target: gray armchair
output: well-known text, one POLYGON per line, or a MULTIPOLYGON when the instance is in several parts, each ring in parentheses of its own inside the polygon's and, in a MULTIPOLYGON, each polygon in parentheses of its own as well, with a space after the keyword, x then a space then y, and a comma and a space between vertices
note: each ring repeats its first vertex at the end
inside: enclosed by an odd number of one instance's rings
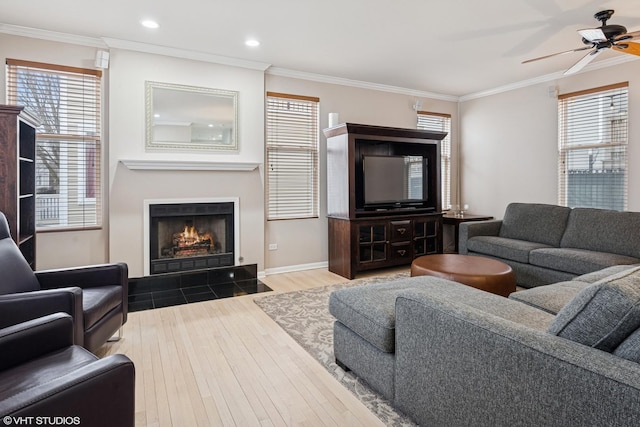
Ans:
POLYGON ((127 264, 117 263, 39 271, 33 271, 10 236, 7 220, 0 211, 0 328, 58 312, 68 313, 74 320, 74 343, 94 352, 117 332, 127 320, 128 302, 128 273, 127 264))
POLYGON ((118 354, 99 359, 87 350, 73 344, 73 322, 69 314, 57 313, 0 329, 0 419, 7 417, 34 417, 32 423, 42 425, 58 425, 57 419, 64 418, 67 424, 94 426, 134 426, 135 378, 135 369, 133 364, 126 356, 118 354))

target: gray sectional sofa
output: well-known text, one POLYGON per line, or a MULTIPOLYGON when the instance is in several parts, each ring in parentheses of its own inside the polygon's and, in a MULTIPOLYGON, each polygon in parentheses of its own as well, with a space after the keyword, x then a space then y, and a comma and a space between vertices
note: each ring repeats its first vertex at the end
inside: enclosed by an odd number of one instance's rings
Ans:
POLYGON ((512 203, 507 207, 503 220, 497 220, 461 223, 459 229, 459 253, 494 258, 509 264, 515 272, 518 285, 527 288, 568 280, 580 275, 615 265, 640 264, 640 240, 637 236, 640 226, 640 212, 623 212, 586 208, 570 208, 546 204, 512 203))
POLYGON ((457 283, 433 277, 420 276, 387 283, 342 289, 331 293, 329 311, 336 317, 334 328, 334 353, 339 365, 351 370, 421 426, 631 426, 640 424, 640 267, 616 266, 578 277, 571 281, 523 290, 505 298, 457 283))

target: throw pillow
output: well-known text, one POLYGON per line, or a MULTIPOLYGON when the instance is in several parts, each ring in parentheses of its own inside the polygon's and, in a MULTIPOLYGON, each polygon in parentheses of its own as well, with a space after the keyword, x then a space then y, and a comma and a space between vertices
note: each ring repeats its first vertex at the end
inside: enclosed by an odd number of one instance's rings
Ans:
POLYGON ((560 310, 549 327, 548 332, 558 336, 609 352, 613 350, 640 326, 640 268, 634 268, 594 283, 581 291, 560 310))

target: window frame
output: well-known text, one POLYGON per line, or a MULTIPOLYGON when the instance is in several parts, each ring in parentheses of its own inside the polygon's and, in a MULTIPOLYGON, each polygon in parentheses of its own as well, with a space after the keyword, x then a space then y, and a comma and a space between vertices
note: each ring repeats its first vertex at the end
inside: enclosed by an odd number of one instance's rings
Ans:
POLYGON ((600 208, 605 209, 628 210, 628 178, 629 174, 628 149, 628 123, 629 119, 628 82, 620 83, 558 95, 558 204, 562 206, 600 208), (619 192, 601 191, 605 188, 607 176, 621 173, 623 177, 610 176, 610 181, 616 180, 619 184, 614 184, 619 192), (589 193, 590 204, 579 203, 579 195, 570 189, 570 185, 575 185, 580 193, 589 193), (596 158, 600 153, 609 154, 610 158, 600 159, 602 169, 594 169, 595 159, 591 154, 596 149, 596 158), (588 186, 575 184, 580 178, 585 183, 585 177, 590 177, 588 186), (618 95, 618 114, 614 115, 614 99, 618 95), (611 99, 612 113, 607 112, 607 98, 611 99), (608 194, 610 197, 599 197, 598 194, 608 194), (617 202, 610 194, 618 195, 617 202), (574 176, 574 183, 570 183, 570 176, 574 176), (576 164, 581 164, 583 169, 576 168, 576 164), (606 162, 614 166, 605 167, 606 162), (573 127, 571 122, 575 120, 573 127))
POLYGON ((452 176, 453 162, 451 136, 451 124, 452 118, 451 114, 425 111, 417 111, 417 129, 425 130, 446 132, 447 134, 444 139, 440 141, 441 167, 441 202, 442 210, 450 210, 452 207, 452 176), (435 122, 441 120, 441 126, 427 126, 421 122, 421 117, 428 117, 429 121, 435 122))
MULTIPOLYGON (((6 100, 8 104, 20 104, 20 78, 33 78, 34 83, 44 79, 57 80, 57 93, 51 95, 58 104, 59 109, 48 111, 54 123, 47 128, 41 125, 36 131, 36 146, 39 153, 44 146, 48 151, 57 146, 58 155, 54 169, 59 177, 53 198, 41 206, 37 203, 36 212, 36 232, 57 231, 72 231, 102 228, 104 201, 103 177, 102 108, 102 71, 69 66, 6 58, 6 79, 7 83, 6 100), (87 194, 89 182, 93 182, 93 197, 87 194), (90 146, 93 154, 90 159, 85 155, 90 146), (91 178, 86 174, 91 170, 95 173, 91 178)), ((36 172, 44 167, 41 155, 36 157, 36 172)), ((44 186, 40 186, 40 192, 36 188, 36 200, 42 199, 44 186)), ((37 108, 25 105, 31 112, 39 116, 37 108)))
POLYGON ((274 92, 266 92, 265 106, 266 150, 265 180, 267 221, 306 219, 319 218, 319 148, 320 136, 319 121, 320 99, 315 97, 274 92), (288 159, 292 160, 305 161, 304 157, 308 157, 311 170, 304 174, 307 180, 308 187, 303 196, 306 202, 302 209, 295 209, 295 203, 287 202, 287 198, 295 197, 298 191, 290 187, 282 191, 277 191, 272 184, 272 180, 276 182, 285 181, 287 173, 296 174, 295 168, 283 170, 283 176, 278 176, 275 172, 275 167, 272 161, 272 155, 280 157, 273 159, 284 161, 288 159), (307 121, 294 119, 294 123, 284 123, 289 116, 275 109, 275 103, 293 103, 303 110, 308 108, 310 116, 307 121), (306 125, 306 136, 299 133, 306 125), (278 123, 277 118, 284 119, 278 123))

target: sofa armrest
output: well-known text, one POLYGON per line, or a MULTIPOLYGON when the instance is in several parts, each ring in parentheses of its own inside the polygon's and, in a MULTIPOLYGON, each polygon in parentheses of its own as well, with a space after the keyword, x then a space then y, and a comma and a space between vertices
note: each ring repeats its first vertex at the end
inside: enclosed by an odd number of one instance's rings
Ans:
MULTIPOLYGON (((420 425, 472 425, 476 426, 517 425, 613 426, 634 425, 640 417, 640 364, 549 334, 545 331, 506 319, 461 301, 439 296, 437 289, 429 289, 424 292, 407 291, 396 299, 396 402, 400 410, 411 414, 420 425)), ((504 298, 502 309, 510 305, 516 308, 525 305, 504 298)))
POLYGON ((135 406, 135 371, 133 363, 125 355, 116 354, 98 360, 37 387, 29 389, 28 399, 21 393, 12 396, 0 402, 0 417, 9 416, 19 417, 38 416, 62 417, 73 420, 75 424, 91 426, 134 426, 135 406))
POLYGON ((56 313, 0 329, 0 370, 4 370, 63 348, 73 345, 73 319, 66 313, 56 313))
POLYGON ((109 264, 104 264, 66 268, 43 270, 36 271, 35 274, 39 282, 42 289, 52 289, 64 287, 75 286, 82 288, 110 285, 120 285, 124 287, 128 286, 128 271, 127 264, 123 263, 111 263, 109 264))
POLYGON ((74 339, 74 343, 78 345, 84 345, 84 317, 82 303, 82 290, 77 287, 71 287, 51 290, 47 290, 0 295, 0 328, 2 328, 35 319, 51 314, 60 312, 69 314, 73 318, 74 339))
POLYGON ((121 286, 121 291, 123 307, 123 323, 127 322, 128 308, 128 267, 126 263, 111 263, 60 269, 41 270, 34 272, 42 289, 54 289, 63 287, 74 286, 82 288, 87 288, 111 285, 121 286))
POLYGON ((502 220, 489 220, 485 221, 463 222, 459 224, 459 254, 468 254, 467 241, 471 238, 477 236, 498 236, 502 224, 502 220))

